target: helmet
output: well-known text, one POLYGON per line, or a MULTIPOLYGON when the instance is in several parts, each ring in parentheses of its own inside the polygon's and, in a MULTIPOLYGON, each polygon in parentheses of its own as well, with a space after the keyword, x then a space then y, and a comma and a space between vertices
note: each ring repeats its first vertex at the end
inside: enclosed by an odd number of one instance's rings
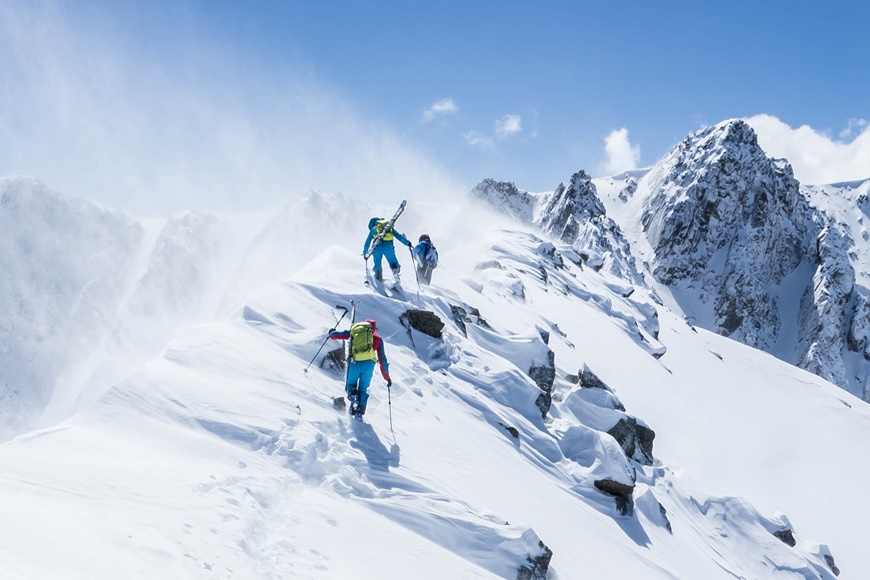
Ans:
POLYGON ((373 331, 377 330, 376 321, 373 319, 369 318, 364 321, 371 325, 373 331))
POLYGON ((419 238, 418 243, 421 242, 425 241, 423 240, 430 241, 431 241, 430 236, 427 234, 422 234, 419 238))
POLYGON ((376 217, 372 217, 369 222, 368 225, 368 229, 371 229, 375 227, 375 224, 382 218, 376 217))

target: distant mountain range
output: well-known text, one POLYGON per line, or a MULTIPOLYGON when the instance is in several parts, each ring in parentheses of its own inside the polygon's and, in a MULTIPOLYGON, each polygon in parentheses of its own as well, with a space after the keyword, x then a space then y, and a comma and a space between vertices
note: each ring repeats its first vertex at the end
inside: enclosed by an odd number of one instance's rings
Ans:
POLYGON ((787 160, 769 158, 759 145, 754 130, 742 120, 728 120, 688 136, 652 168, 594 180, 581 170, 551 193, 529 193, 510 183, 488 179, 475 186, 472 196, 526 224, 531 224, 571 245, 597 268, 603 268, 633 283, 666 286, 690 322, 769 353, 820 376, 870 402, 870 234, 867 229, 870 192, 870 180, 826 185, 802 185, 797 181, 787 160))

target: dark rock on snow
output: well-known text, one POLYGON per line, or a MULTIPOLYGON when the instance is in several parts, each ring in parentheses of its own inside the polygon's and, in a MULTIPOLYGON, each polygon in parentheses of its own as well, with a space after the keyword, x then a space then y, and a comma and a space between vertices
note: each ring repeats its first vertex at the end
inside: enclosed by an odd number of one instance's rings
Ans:
POLYGON ((633 459, 645 465, 653 465, 653 442, 656 434, 652 429, 638 422, 635 417, 622 417, 617 424, 607 431, 620 445, 629 459, 633 459))
POLYGON ((345 353, 344 348, 340 347, 326 353, 321 361, 320 368, 336 372, 344 372, 346 363, 345 358, 345 353))
POLYGON ((623 515, 632 515, 634 506, 632 496, 634 490, 634 486, 630 486, 610 479, 594 480, 594 486, 601 491, 607 494, 615 497, 617 510, 623 515))
POLYGON ((552 389, 555 379, 556 372, 555 365, 555 353, 548 349, 548 359, 547 364, 538 366, 532 366, 528 372, 529 376, 542 391, 536 400, 536 405, 542 413, 542 417, 545 417, 550 408, 552 401, 552 389))
POLYGON ((786 527, 776 531, 772 534, 784 543, 791 547, 793 547, 797 544, 792 530, 786 527))
POLYGON ((445 324, 434 312, 421 310, 406 310, 400 317, 402 324, 434 338, 442 338, 442 330, 445 324))
POLYGON ((544 543, 539 541, 539 547, 542 551, 536 556, 531 556, 527 557, 527 564, 520 567, 517 572, 517 580, 542 580, 546 578, 548 569, 553 553, 544 543))

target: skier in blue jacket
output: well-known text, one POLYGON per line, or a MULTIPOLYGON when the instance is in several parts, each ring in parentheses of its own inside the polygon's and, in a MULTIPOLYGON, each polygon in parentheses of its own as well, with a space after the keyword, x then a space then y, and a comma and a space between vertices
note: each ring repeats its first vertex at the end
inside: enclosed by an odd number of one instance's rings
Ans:
MULTIPOLYGON (((372 255, 374 266, 374 273, 375 279, 379 281, 383 280, 382 263, 382 258, 386 257, 396 283, 400 283, 400 272, 401 268, 396 256, 394 247, 393 240, 396 239, 413 250, 413 245, 404 235, 392 228, 384 235, 380 243, 376 246, 372 255)), ((373 217, 368 223, 369 233, 365 241, 363 252, 364 256, 367 253, 373 241, 389 224, 389 220, 373 217)))
POLYGON ((438 266, 438 253, 428 234, 422 234, 419 239, 418 243, 413 251, 413 256, 416 263, 416 272, 418 282, 427 285, 431 284, 432 271, 438 266))

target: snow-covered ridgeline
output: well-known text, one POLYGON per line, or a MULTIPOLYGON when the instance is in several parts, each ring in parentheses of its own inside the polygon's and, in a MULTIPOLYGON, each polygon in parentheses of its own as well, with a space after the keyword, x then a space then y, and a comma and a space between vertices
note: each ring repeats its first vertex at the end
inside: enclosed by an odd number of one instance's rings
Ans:
MULTIPOLYGON (((826 483, 825 477, 845 478, 855 470, 837 453, 825 474, 805 474, 806 458, 839 441, 835 433, 822 433, 800 453, 780 435, 784 419, 850 426, 867 421, 867 410, 844 407, 836 392, 784 364, 715 336, 696 333, 677 317, 657 307, 648 292, 587 264, 572 247, 517 230, 483 230, 476 215, 460 241, 437 237, 438 224, 429 224, 445 262, 431 289, 395 301, 360 288, 363 270, 356 251, 336 247, 314 257, 287 282, 260 287, 224 318, 181 328, 161 356, 64 424, 0 446, 5 471, 0 491, 17 496, 0 514, 7 523, 0 544, 16 557, 0 565, 19 577, 113 577, 147 569, 155 574, 195 577, 535 577, 552 548, 549 577, 764 577, 775 573, 832 579, 831 552, 806 537, 829 540, 843 569, 860 556, 859 523, 836 518, 826 527, 820 522, 843 509, 838 493, 807 503, 803 480, 798 494, 782 488, 782 477, 826 483), (302 373, 333 320, 332 306, 360 298, 360 316, 375 316, 388 345, 395 384, 388 402, 382 386, 374 386, 367 425, 350 422, 332 408, 332 398, 341 393, 341 376, 327 365, 302 373), (768 418, 740 427, 754 447, 734 449, 721 438, 721 426, 734 423, 733 415, 713 413, 722 407, 768 418), (446 323, 441 338, 428 336, 401 324, 409 308, 432 311, 446 323), (753 472, 771 453, 782 458, 779 475, 753 472), (752 397, 782 405, 753 408, 752 397), (710 496, 713 489, 744 498, 710 496), (753 382, 756 367, 769 374, 753 382), (764 512, 750 507, 762 497, 764 512), (801 398, 822 404, 803 408, 801 398), (471 268, 457 267, 473 256, 471 268)), ((865 445, 861 435, 848 444, 865 445)))
POLYGON ((568 185, 560 184, 554 192, 537 194, 518 189, 513 183, 485 179, 471 191, 471 198, 480 201, 499 212, 527 225, 533 225, 545 234, 573 246, 594 269, 602 268, 631 283, 637 283, 641 280, 631 250, 620 229, 613 220, 608 217, 589 176, 582 170, 570 177, 568 185))

